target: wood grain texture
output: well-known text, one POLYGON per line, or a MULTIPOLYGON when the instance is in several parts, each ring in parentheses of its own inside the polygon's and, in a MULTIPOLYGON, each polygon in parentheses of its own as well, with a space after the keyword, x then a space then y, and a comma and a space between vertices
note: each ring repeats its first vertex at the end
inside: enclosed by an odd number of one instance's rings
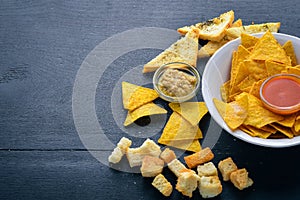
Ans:
MULTIPOLYGON (((151 179, 142 178, 139 174, 125 173, 101 163, 90 154, 82 143, 75 129, 72 112, 72 96, 73 86, 77 72, 86 56, 101 42, 114 35, 133 28, 150 27, 159 27, 175 30, 179 27, 212 18, 232 8, 235 12, 235 17, 243 20, 244 24, 259 23, 269 21, 281 21, 280 32, 300 37, 300 6, 296 0, 281 1, 261 0, 222 1, 212 0, 190 1, 154 1, 122 0, 84 1, 78 0, 54 1, 50 0, 40 1, 27 0, 25 1, 1 1, 0 16, 0 199, 165 199, 151 185, 151 179)), ((224 183, 223 193, 216 199, 299 199, 298 191, 300 175, 299 171, 300 165, 297 161, 300 146, 283 149, 272 149, 254 146, 236 139, 223 131, 213 150, 215 154, 214 163, 230 155, 235 159, 239 167, 246 167, 255 183, 252 188, 240 192, 229 183, 224 183)), ((127 53, 113 62, 105 72, 106 77, 100 80, 97 89, 97 114, 100 122, 105 128, 108 138, 115 143, 125 134, 116 126, 110 108, 113 88, 122 74, 128 70, 147 61, 158 53, 157 49, 148 49, 127 53)), ((171 199, 187 199, 176 191, 172 194, 171 199)), ((175 186, 176 178, 165 168, 167 176, 175 186)), ((110 151, 100 148, 95 153, 107 155, 110 151)), ((142 142, 142 138, 135 138, 136 145, 142 142)), ((197 192, 192 199, 201 199, 197 192)))

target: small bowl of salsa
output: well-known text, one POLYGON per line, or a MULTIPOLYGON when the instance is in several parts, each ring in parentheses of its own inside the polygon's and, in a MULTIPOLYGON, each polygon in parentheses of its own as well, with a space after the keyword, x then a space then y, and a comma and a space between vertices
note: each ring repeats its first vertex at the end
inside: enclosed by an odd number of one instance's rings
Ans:
POLYGON ((300 76, 293 74, 278 74, 270 77, 264 81, 260 88, 260 96, 264 106, 273 112, 279 114, 284 114, 282 115, 290 114, 294 113, 300 110, 300 76))
POLYGON ((200 85, 200 76, 196 68, 186 63, 178 62, 171 62, 173 63, 168 63, 164 65, 157 69, 153 77, 153 82, 154 88, 158 93, 161 98, 167 101, 172 102, 183 102, 188 100, 194 97, 199 89, 200 85))

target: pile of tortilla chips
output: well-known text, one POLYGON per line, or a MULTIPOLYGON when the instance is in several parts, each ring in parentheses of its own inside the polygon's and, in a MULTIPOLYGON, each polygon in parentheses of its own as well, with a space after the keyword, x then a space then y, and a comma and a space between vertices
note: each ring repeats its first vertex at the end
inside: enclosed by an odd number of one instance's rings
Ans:
POLYGON ((144 116, 154 115, 155 114, 166 114, 167 112, 165 109, 158 106, 151 101, 155 100, 159 96, 157 92, 156 91, 152 89, 139 86, 126 82, 122 82, 122 92, 123 104, 124 108, 128 110, 127 116, 124 123, 124 126, 127 126, 131 124, 138 119, 144 116))
MULTIPOLYGON (((161 145, 162 144, 170 146, 180 149, 196 152, 201 150, 201 146, 198 140, 204 137, 198 125, 200 121, 203 117, 208 111, 208 110, 204 102, 185 102, 183 103, 169 103, 169 106, 173 111, 165 127, 161 136, 158 141, 161 145)), ((159 97, 158 96, 157 92, 152 89, 139 86, 126 82, 122 82, 122 92, 123 104, 124 108, 128 110, 128 113, 123 126, 128 126, 138 119, 144 116, 148 116, 156 114, 166 114, 167 110, 156 105, 152 101, 159 97)))
POLYGON ((223 101, 217 99, 213 99, 214 103, 220 114, 230 129, 234 130, 238 128, 252 136, 263 138, 291 138, 300 135, 300 112, 288 115, 279 115, 272 112, 264 107, 260 99, 259 91, 261 85, 266 78, 275 74, 286 73, 291 73, 300 75, 300 65, 297 65, 297 61, 292 42, 288 40, 282 47, 277 41, 271 32, 267 31, 260 39, 253 36, 245 34, 241 34, 241 43, 236 51, 233 52, 230 76, 230 79, 221 86, 220 90, 223 101))
POLYGON ((208 111, 208 110, 204 102, 185 102, 183 103, 170 103, 169 105, 173 112, 170 117, 165 127, 161 136, 158 141, 161 144, 171 146, 176 148, 190 151, 197 152, 201 150, 201 146, 198 139, 204 138, 198 124, 202 118, 208 111))

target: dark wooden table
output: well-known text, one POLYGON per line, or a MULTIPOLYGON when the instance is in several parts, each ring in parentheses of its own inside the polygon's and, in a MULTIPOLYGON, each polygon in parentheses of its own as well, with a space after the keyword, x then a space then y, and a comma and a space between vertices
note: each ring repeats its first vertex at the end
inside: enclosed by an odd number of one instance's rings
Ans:
MULTIPOLYGON (((145 63, 178 37, 173 32, 179 27, 191 24, 217 16, 221 13, 233 9, 237 18, 241 18, 244 24, 281 21, 280 32, 300 37, 300 5, 296 0, 279 1, 265 0, 216 1, 212 0, 192 1, 162 1, 155 0, 143 2, 134 0, 76 1, 33 1, 1 1, 0 12, 0 199, 161 199, 165 198, 151 186, 152 179, 142 178, 140 174, 122 171, 130 170, 125 161, 124 166, 108 166, 103 160, 112 150, 112 144, 116 144, 123 135, 134 140, 134 146, 138 146, 148 136, 156 140, 159 134, 152 135, 147 127, 143 127, 149 135, 134 129, 124 129, 120 124, 125 112, 117 111, 121 104, 119 83, 131 76, 145 63), (86 102, 85 108, 95 111, 77 109, 81 102, 86 102), (96 118, 101 131, 94 128, 96 118), (85 78, 82 69, 90 69, 85 78), (141 36, 130 41, 136 32, 141 36), (103 137, 98 138, 99 132, 104 133, 103 137), (136 39, 141 46, 134 46, 136 39), (150 41, 158 37, 159 42, 150 41), (107 68, 96 68, 105 64, 107 68), (86 87, 82 83, 93 83, 86 87), (98 75, 94 76, 95 68, 98 75), (91 117, 91 121, 84 117, 91 117), (106 139, 112 143, 105 143, 106 139)), ((274 149, 257 146, 240 141, 219 128, 208 114, 200 126, 206 136, 220 131, 220 136, 205 145, 211 145, 215 154, 214 163, 230 155, 240 167, 246 167, 255 183, 252 187, 241 192, 228 183, 223 183, 223 193, 215 199, 299 199, 300 175, 300 166, 299 162, 300 146, 281 149, 274 149)), ((175 190, 170 199, 187 199, 175 190)), ((165 168, 166 175, 174 185, 176 178, 165 168)), ((148 77, 137 73, 143 80, 136 77, 135 81, 146 81, 148 77)), ((203 70, 205 60, 199 62, 199 70, 203 70)), ((192 199, 202 199, 196 191, 192 199)))

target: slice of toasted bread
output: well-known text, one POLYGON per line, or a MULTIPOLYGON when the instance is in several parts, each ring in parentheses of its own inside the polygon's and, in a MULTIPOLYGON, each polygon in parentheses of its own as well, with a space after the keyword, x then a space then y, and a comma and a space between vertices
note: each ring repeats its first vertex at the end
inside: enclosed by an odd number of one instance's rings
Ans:
POLYGON ((241 36, 241 33, 251 34, 256 33, 269 31, 274 32, 278 32, 278 31, 280 27, 280 22, 269 22, 271 23, 254 24, 245 26, 237 27, 233 27, 226 29, 226 35, 231 38, 237 38, 241 36))
POLYGON ((227 12, 222 14, 218 17, 208 20, 207 21, 198 23, 194 25, 182 27, 177 30, 180 34, 186 34, 191 28, 195 27, 199 29, 199 38, 204 40, 219 41, 225 36, 225 29, 227 29, 232 23, 234 19, 234 12, 235 11, 231 10, 227 12))
POLYGON ((174 43, 168 48, 161 53, 153 59, 144 65, 143 72, 143 73, 152 72, 159 68, 161 66, 168 63, 173 62, 180 62, 187 63, 195 67, 196 66, 198 49, 198 38, 199 30, 195 28, 193 28, 184 36, 186 37, 181 38, 174 43))

